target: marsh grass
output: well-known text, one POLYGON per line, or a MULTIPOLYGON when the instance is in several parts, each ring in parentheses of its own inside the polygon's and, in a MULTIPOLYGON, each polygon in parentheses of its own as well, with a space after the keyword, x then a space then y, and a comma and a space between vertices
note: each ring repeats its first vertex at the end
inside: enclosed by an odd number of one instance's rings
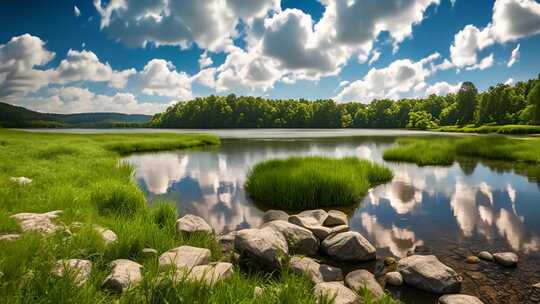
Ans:
POLYGON ((392 179, 392 172, 387 168, 367 161, 352 157, 337 159, 322 157, 292 157, 284 160, 271 160, 257 164, 249 173, 246 184, 246 189, 251 197, 258 202, 268 206, 291 210, 335 206, 348 206, 359 202, 369 189, 375 185, 386 182, 392 179))
POLYGON ((455 151, 455 147, 452 142, 444 138, 414 139, 406 138, 408 139, 399 139, 397 142, 397 146, 384 151, 383 160, 390 161, 413 162, 420 166, 428 166, 435 165, 450 166, 455 160, 456 153, 455 151))
POLYGON ((491 125, 478 126, 471 125, 469 126, 447 126, 435 129, 435 131, 446 132, 474 133, 487 134, 491 133, 512 135, 529 134, 540 134, 540 126, 530 125, 503 125, 499 126, 491 125))

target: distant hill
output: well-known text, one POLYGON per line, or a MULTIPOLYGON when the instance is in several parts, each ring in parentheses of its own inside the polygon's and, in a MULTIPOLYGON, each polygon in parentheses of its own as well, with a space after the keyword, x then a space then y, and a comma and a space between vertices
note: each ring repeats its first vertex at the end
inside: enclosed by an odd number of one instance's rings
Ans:
POLYGON ((19 106, 15 106, 5 103, 0 102, 0 127, 25 128, 96 128, 119 127, 139 127, 143 126, 153 118, 149 115, 135 114, 107 113, 90 113, 68 114, 60 114, 36 112, 19 106))

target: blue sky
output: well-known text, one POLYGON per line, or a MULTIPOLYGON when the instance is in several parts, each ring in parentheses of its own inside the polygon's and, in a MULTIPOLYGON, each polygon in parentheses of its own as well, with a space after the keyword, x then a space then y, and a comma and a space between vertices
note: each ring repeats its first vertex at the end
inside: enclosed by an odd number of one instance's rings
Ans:
POLYGON ((172 103, 210 94, 229 94, 266 96, 273 98, 333 98, 339 102, 358 101, 367 103, 376 98, 421 97, 432 93, 443 94, 456 91, 462 81, 473 81, 481 91, 494 84, 535 78, 540 72, 540 4, 536 0, 457 1, 443 0, 255 0, 248 2, 239 0, 177 1, 42 1, 2 1, 0 8, 0 100, 42 111, 64 113, 98 111, 115 111, 133 113, 156 113, 172 103), (206 57, 212 60, 201 64, 206 57))

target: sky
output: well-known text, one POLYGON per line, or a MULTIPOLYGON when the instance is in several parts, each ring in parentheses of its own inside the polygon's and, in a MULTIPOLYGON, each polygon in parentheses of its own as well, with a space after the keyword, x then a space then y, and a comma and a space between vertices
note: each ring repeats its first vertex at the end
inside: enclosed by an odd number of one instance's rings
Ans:
POLYGON ((370 102, 375 99, 388 98, 422 97, 432 94, 444 95, 458 90, 462 81, 471 81, 482 91, 498 83, 512 83, 537 77, 540 72, 540 4, 537 0, 236 0, 54 0, 0 1, 0 101, 44 112, 67 113, 94 112, 113 112, 153 114, 165 110, 169 105, 212 94, 225 95, 231 94, 261 96, 268 98, 303 98, 311 100, 331 98, 338 102, 370 102))

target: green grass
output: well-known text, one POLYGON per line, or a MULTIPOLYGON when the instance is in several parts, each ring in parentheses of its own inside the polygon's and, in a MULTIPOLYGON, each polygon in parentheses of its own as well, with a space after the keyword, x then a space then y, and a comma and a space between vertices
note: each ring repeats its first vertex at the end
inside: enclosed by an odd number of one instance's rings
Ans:
POLYGON ((348 206, 359 202, 369 189, 369 188, 392 179, 392 172, 387 168, 367 161, 352 157, 339 159, 334 159, 323 157, 293 157, 283 160, 271 160, 257 164, 249 173, 246 184, 246 189, 251 197, 258 202, 268 206, 291 210, 335 206, 348 206))
POLYGON ((435 129, 435 131, 446 132, 474 133, 487 134, 491 133, 512 135, 529 134, 540 134, 540 126, 530 125, 490 125, 478 126, 470 125, 468 126, 446 126, 435 129))
POLYGON ((455 159, 455 148, 452 142, 442 138, 418 139, 408 139, 399 139, 397 142, 397 147, 386 150, 383 155, 383 159, 387 161, 392 161, 413 162, 420 166, 439 165, 451 165, 455 159))

